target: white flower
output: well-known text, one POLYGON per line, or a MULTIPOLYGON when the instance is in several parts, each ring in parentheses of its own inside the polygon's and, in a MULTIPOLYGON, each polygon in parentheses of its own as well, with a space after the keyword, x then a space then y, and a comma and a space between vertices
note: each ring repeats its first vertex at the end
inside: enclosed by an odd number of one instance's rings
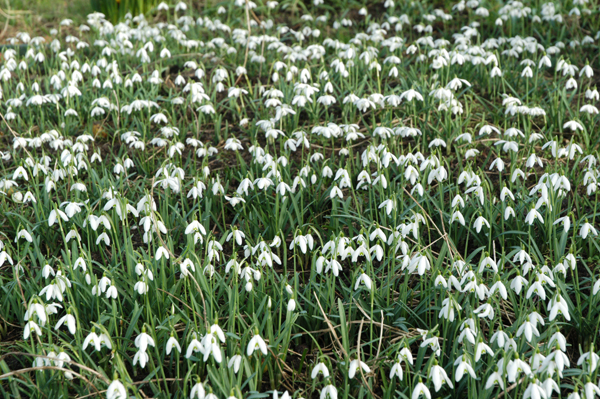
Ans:
POLYGON ((146 350, 148 346, 149 345, 154 347, 155 345, 153 338, 145 332, 145 328, 142 333, 137 336, 134 342, 135 346, 141 350, 139 351, 146 351, 146 350))
POLYGON ((232 368, 233 366, 234 373, 238 374, 242 360, 242 356, 238 354, 239 355, 234 355, 228 362, 228 368, 232 368))
POLYGON ((492 305, 488 303, 485 303, 478 307, 474 312, 476 314, 481 318, 488 318, 493 321, 494 315, 494 311, 492 305))
POLYGON ((593 399, 597 396, 596 395, 600 396, 600 389, 597 385, 590 381, 589 381, 585 384, 584 388, 585 396, 586 399, 593 399))
POLYGON ((489 223, 483 216, 479 216, 475 221, 473 226, 478 234, 481 230, 483 226, 484 225, 488 227, 489 230, 490 226, 489 223))
POLYGON ((583 365, 585 361, 587 366, 590 373, 593 373, 597 367, 600 360, 600 358, 596 353, 592 352, 587 352, 583 354, 582 354, 578 360, 577 365, 579 366, 583 365))
POLYGON ((330 194, 330 198, 333 199, 337 196, 338 197, 341 199, 343 199, 343 194, 340 188, 336 185, 332 187, 330 194))
POLYGON ((60 210, 56 209, 55 209, 50 212, 48 220, 48 225, 51 226, 55 223, 58 217, 59 217, 65 221, 65 222, 69 220, 66 214, 60 210))
POLYGON ((119 381, 116 379, 112 381, 107 390, 107 399, 127 399, 127 391, 123 384, 119 381))
POLYGON ((413 365, 413 357, 411 352, 409 348, 407 347, 403 347, 405 348, 401 349, 398 355, 398 359, 401 361, 405 360, 406 361, 410 364, 413 365))
POLYGON ((192 340, 188 346, 185 357, 188 359, 192 356, 193 353, 198 352, 204 353, 204 348, 200 341, 198 341, 198 340, 195 333, 193 334, 193 338, 192 340))
POLYGON ((558 314, 562 314, 568 322, 571 320, 567 303, 561 295, 557 293, 555 297, 549 301, 547 308, 550 313, 549 317, 549 321, 555 320, 558 314))
POLYGON ((86 349, 89 344, 93 345, 95 350, 98 351, 102 350, 101 349, 101 342, 100 338, 96 333, 92 331, 87 336, 83 343, 82 348, 84 350, 86 349))
POLYGON ((391 212, 394 210, 395 206, 395 201, 391 199, 387 199, 380 204, 378 208, 380 209, 384 207, 387 215, 391 215, 391 212))
POLYGON ((142 368, 145 368, 145 366, 148 362, 149 358, 149 355, 144 351, 140 349, 134 356, 133 363, 134 367, 138 362, 142 368))
POLYGON ((504 347, 505 343, 508 339, 508 335, 502 330, 500 329, 495 332, 492 337, 490 341, 493 344, 496 340, 499 347, 504 347))
POLYGON ((507 378, 509 382, 513 383, 517 381, 519 374, 523 373, 529 376, 532 375, 531 369, 529 365, 525 362, 518 358, 513 360, 509 361, 507 368, 507 378))
POLYGON ((69 313, 68 314, 62 317, 57 323, 55 327, 55 330, 59 330, 60 327, 65 323, 66 323, 69 331, 72 335, 74 335, 76 331, 76 326, 77 324, 75 319, 74 316, 69 313))
POLYGON ((443 384, 447 384, 450 388, 454 388, 450 378, 449 379, 445 371, 442 367, 437 364, 435 364, 431 367, 428 378, 430 378, 434 384, 435 390, 436 392, 440 390, 443 384))
POLYGON ((420 381, 416 384, 411 396, 411 399, 417 399, 421 397, 422 396, 426 399, 431 399, 431 394, 427 387, 420 381))
POLYGON ((540 335, 534 323, 531 322, 528 317, 526 321, 521 324, 521 325, 517 331, 517 332, 516 336, 519 337, 524 334, 528 342, 531 342, 533 335, 538 336, 540 335))
POLYGON ((579 235, 584 239, 586 239, 590 232, 591 232, 593 236, 598 236, 598 232, 597 231, 591 224, 586 221, 582 226, 580 230, 579 235))
POLYGON ((528 281, 523 277, 521 275, 517 275, 511 282, 510 284, 510 288, 518 295, 520 294, 522 289, 524 285, 529 285, 529 281, 528 281))
POLYGON ((350 379, 354 378, 355 375, 359 368, 361 368, 365 373, 369 373, 371 370, 367 364, 357 359, 355 359, 350 362, 349 369, 349 377, 350 379))
POLYGON ((190 399, 205 399, 206 395, 206 393, 202 383, 199 380, 192 388, 192 389, 190 393, 190 399))
POLYGON ((316 365, 313 368, 311 373, 311 377, 312 379, 316 379, 319 374, 322 374, 324 378, 326 378, 330 376, 329 371, 325 364, 321 362, 316 365))
POLYGON ((181 353, 181 348, 177 340, 174 336, 171 336, 168 340, 166 344, 166 353, 168 356, 171 352, 173 348, 176 348, 179 353, 181 353))
POLYGON ((457 382, 461 380, 464 375, 465 371, 474 379, 476 379, 476 376, 474 371, 469 361, 463 356, 460 356, 455 363, 455 365, 457 364, 458 365, 455 372, 455 381, 457 382))
POLYGON ((526 223, 531 226, 534 223, 535 219, 539 219, 543 225, 544 221, 544 220, 541 214, 534 208, 532 208, 527 215, 525 219, 526 223))
POLYGON ((296 302, 293 298, 291 299, 290 299, 288 303, 287 310, 289 312, 293 312, 296 308, 296 302))
POLYGON ((565 233, 569 231, 571 225, 571 221, 569 216, 566 216, 556 219, 553 225, 562 224, 564 228, 564 231, 565 233))
POLYGON ((563 125, 563 129, 569 129, 573 132, 579 130, 583 131, 584 130, 583 126, 579 122, 572 120, 567 122, 563 125))
POLYGON ((165 247, 161 246, 157 249, 155 256, 155 258, 157 261, 159 260, 164 256, 168 261, 169 257, 169 253, 165 247))
POLYGON ((267 346, 265 342, 260 335, 256 334, 255 334, 249 342, 247 349, 247 356, 251 356, 254 352, 257 348, 258 349, 266 356, 268 352, 267 351, 267 346))
MULTIPOLYGON (((43 304, 35 302, 31 302, 28 306, 27 310, 24 315, 24 320, 30 320, 34 314, 36 315, 41 325, 44 326, 47 320, 47 313, 46 308, 43 304)), ((40 296, 42 295, 40 292, 40 296)))
POLYGON ((222 359, 222 355, 221 350, 216 337, 210 332, 203 337, 202 342, 204 349, 204 356, 203 360, 206 362, 211 354, 217 363, 221 363, 222 359))
POLYGON ((332 384, 325 386, 321 391, 320 395, 320 399, 338 399, 338 394, 337 390, 332 384))
POLYGON ((443 317, 450 321, 450 322, 454 321, 455 315, 455 310, 461 311, 462 308, 456 301, 452 296, 444 299, 442 303, 442 307, 439 312, 438 317, 443 317))
POLYGON ((527 388, 523 394, 523 399, 546 399, 548 396, 545 389, 537 383, 540 382, 536 379, 534 379, 534 381, 529 384, 527 388))
POLYGON ((504 386, 503 379, 500 373, 496 369, 488 378, 485 387, 485 389, 489 389, 493 387, 493 386, 497 384, 499 385, 501 389, 504 389, 504 386))
POLYGON ((370 277, 364 273, 361 273, 361 274, 358 278, 355 284, 355 289, 356 291, 360 287, 361 283, 364 283, 365 287, 369 290, 373 289, 372 288, 372 281, 370 277))
POLYGON ((23 339, 26 340, 28 339, 31 333, 31 332, 35 332, 37 336, 41 336, 42 334, 41 329, 38 325, 38 324, 33 321, 29 320, 25 325, 23 335, 23 339))
POLYGON ((401 366, 401 364, 399 360, 397 360, 392 367, 390 373, 389 378, 392 379, 393 379, 394 376, 396 376, 401 380, 403 380, 403 370, 401 366))
POLYGON ((475 352, 475 362, 478 362, 483 354, 486 353, 493 357, 494 353, 490 347, 482 341, 480 341, 477 345, 475 352))

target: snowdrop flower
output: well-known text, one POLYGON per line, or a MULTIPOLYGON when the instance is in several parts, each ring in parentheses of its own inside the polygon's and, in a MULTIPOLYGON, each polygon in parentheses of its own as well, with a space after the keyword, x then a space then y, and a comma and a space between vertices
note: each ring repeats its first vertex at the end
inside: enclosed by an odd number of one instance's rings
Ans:
POLYGON ((390 216, 396 205, 394 200, 390 199, 387 199, 381 203, 378 208, 380 209, 384 208, 387 215, 390 216))
POLYGON ((538 295, 544 301, 546 297, 546 293, 543 284, 546 281, 540 280, 538 277, 534 282, 529 288, 527 292, 526 298, 529 299, 532 295, 534 293, 538 295))
POLYGON ((363 272, 364 273, 361 273, 357 280, 355 284, 355 290, 358 290, 361 285, 362 282, 368 290, 372 290, 372 281, 370 277, 363 272))
POLYGON ((68 314, 62 317, 57 323, 54 329, 58 331, 63 324, 66 324, 70 333, 73 335, 75 335, 77 324, 75 317, 69 313, 68 314))
POLYGON ((445 371, 442 367, 438 365, 436 361, 430 370, 428 378, 434 383, 435 390, 436 392, 440 390, 443 384, 447 384, 450 388, 454 388, 450 378, 449 379, 445 371))
POLYGON ((166 354, 169 356, 174 347, 175 348, 176 348, 179 353, 181 353, 181 348, 177 340, 172 333, 169 339, 168 339, 165 347, 166 349, 166 354))
POLYGON ((398 355, 398 360, 403 361, 405 361, 412 365, 413 365, 413 357, 411 352, 409 348, 405 346, 400 351, 398 355))
POLYGON ((411 398, 412 399, 417 399, 421 397, 421 396, 425 398, 426 399, 431 399, 431 394, 427 387, 422 382, 420 378, 419 381, 415 386, 412 393, 411 398))
POLYGON ((198 341, 196 333, 193 333, 192 337, 193 337, 192 341, 190 343, 187 348, 185 357, 188 359, 195 353, 198 352, 204 353, 204 348, 200 341, 198 341))
POLYGON ((579 122, 572 120, 567 122, 563 125, 563 129, 569 129, 573 132, 579 130, 583 131, 584 129, 582 125, 579 122))
POLYGON ((319 374, 322 374, 324 378, 328 378, 330 374, 328 369, 324 363, 321 362, 316 365, 313 368, 311 373, 311 377, 313 380, 316 379, 319 374))
POLYGON ((527 286, 529 283, 527 280, 520 275, 517 275, 511 282, 510 286, 517 295, 519 295, 521 291, 523 286, 527 286))
POLYGON ((558 292, 555 297, 550 300, 547 307, 550 313, 549 317, 549 321, 553 321, 559 313, 563 315, 567 321, 571 320, 567 303, 563 297, 558 292))
POLYGON ((516 382, 521 373, 529 376, 533 375, 530 366, 525 362, 520 359, 516 353, 516 359, 510 360, 507 366, 507 380, 512 383, 516 382))
POLYGON ((478 317, 483 318, 488 318, 493 321, 494 315, 494 311, 492 306, 488 303, 485 304, 483 304, 477 308, 474 312, 478 317))
POLYGON ((88 334, 83 343, 82 348, 84 350, 86 349, 89 344, 93 345, 93 346, 96 351, 100 351, 102 342, 99 336, 95 333, 94 329, 92 329, 92 331, 88 334))
POLYGON ((471 365, 469 360, 463 354, 454 362, 457 367, 455 373, 455 381, 458 382, 460 381, 466 372, 472 377, 470 378, 476 379, 475 373, 471 365))
POLYGON ((23 340, 27 340, 32 332, 35 332, 36 336, 41 336, 42 334, 41 328, 38 325, 38 324, 31 320, 29 320, 25 325, 23 333, 23 340))
POLYGON ((198 379, 196 384, 192 387, 192 389, 190 393, 190 399, 205 399, 206 395, 206 393, 203 385, 198 379))
POLYGON ((355 359, 350 362, 349 369, 349 379, 353 379, 360 367, 362 369, 364 373, 370 373, 371 370, 367 364, 357 359, 355 359))
POLYGON ((395 361, 393 365, 390 372, 389 378, 392 379, 393 379, 394 376, 396 376, 401 380, 403 380, 403 372, 400 361, 398 360, 395 361))
POLYGON ((491 389, 494 385, 499 385, 501 389, 504 389, 504 385, 502 376, 501 375, 498 370, 498 369, 497 365, 494 372, 488 377, 485 387, 485 389, 491 389))
POLYGON ((48 225, 51 226, 56 222, 59 217, 66 222, 69 220, 66 214, 60 210, 59 209, 55 209, 50 212, 48 220, 48 225))
POLYGON ((501 70, 498 66, 494 66, 491 71, 490 73, 490 77, 493 78, 498 77, 502 77, 503 75, 503 74, 501 70))
POLYGON ((578 360, 577 363, 578 366, 582 366, 585 362, 587 369, 589 373, 593 373, 599 364, 600 358, 594 351, 593 353, 593 345, 589 352, 587 352, 581 355, 578 360))
POLYGON ((252 356, 255 350, 259 349, 266 357, 267 353, 267 346, 264 340, 257 334, 259 333, 255 333, 255 334, 249 342, 247 349, 247 356, 252 356))
POLYGON ((492 343, 497 342, 498 346, 502 348, 508 340, 508 336, 502 329, 498 329, 493 335, 490 341, 492 343))
POLYGON ((170 256, 169 253, 165 247, 161 246, 157 249, 155 256, 155 258, 157 261, 159 260, 163 257, 168 260, 170 256))
POLYGON ((245 235, 242 231, 237 229, 238 228, 234 228, 229 234, 226 239, 227 243, 228 242, 233 238, 238 245, 242 245, 243 239, 245 239, 245 235))
POLYGON ((534 398, 544 398, 544 399, 548 397, 546 391, 543 387, 539 385, 539 381, 535 378, 534 381, 530 382, 523 395, 523 399, 534 398))
POLYGON ((553 225, 562 224, 564 228, 564 231, 565 233, 569 231, 571 225, 571 221, 569 216, 566 216, 556 219, 553 225))
POLYGON ((415 90, 411 88, 400 95, 401 100, 412 101, 414 98, 418 101, 424 101, 423 97, 420 93, 415 90))
POLYGON ((463 226, 465 226, 465 221, 464 217, 461 212, 457 210, 451 215, 450 224, 452 224, 457 221, 459 223, 463 226))
POLYGON ((295 299, 291 298, 288 303, 287 307, 287 311, 289 312, 293 312, 296 308, 296 303, 295 299))
POLYGON ((107 399, 128 399, 127 391, 123 384, 119 381, 116 372, 114 378, 107 390, 107 399))
POLYGON ((442 307, 439 312, 438 317, 443 317, 452 322, 454 321, 455 317, 455 310, 459 311, 463 309, 462 308, 451 295, 450 297, 444 299, 442 303, 442 307))
POLYGON ((142 333, 137 336, 134 342, 135 346, 141 351, 145 351, 147 349, 148 345, 154 347, 155 345, 153 338, 145 332, 147 330, 143 326, 142 333))
POLYGON ((139 363, 142 368, 145 368, 145 365, 148 363, 149 357, 148 353, 144 351, 140 350, 138 350, 134 356, 133 360, 133 364, 134 366, 139 363))
POLYGON ((16 237, 15 238, 15 242, 17 242, 20 238, 24 238, 27 241, 31 243, 33 240, 31 235, 27 230, 23 229, 18 232, 16 237))
POLYGON ((588 377, 588 381, 584 386, 585 399, 593 399, 597 396, 596 395, 600 396, 600 389, 597 385, 592 382, 591 382, 588 377))
POLYGON ((544 220, 540 213, 534 208, 532 208, 527 215, 525 219, 525 222, 531 226, 534 222, 538 218, 543 225, 544 221, 544 220))
POLYGON ((336 388, 333 385, 329 384, 322 389, 320 395, 320 399, 338 399, 338 392, 336 388))
POLYGON ((493 357, 494 353, 490 347, 481 340, 478 342, 475 353, 475 362, 477 363, 480 359, 482 355, 486 353, 493 357))
POLYGON ((590 233, 591 232, 593 236, 598 236, 598 233, 596 229, 589 223, 588 224, 587 219, 584 224, 582 226, 580 230, 579 235, 584 239, 588 238, 587 237, 590 233))
POLYGON ((489 223, 483 216, 479 216, 475 221, 473 226, 478 234, 481 230, 483 226, 484 225, 488 227, 489 230, 490 226, 489 223))
POLYGON ((517 337, 519 337, 524 334, 528 342, 532 342, 531 341, 534 335, 539 337, 540 334, 535 325, 535 324, 530 321, 529 317, 527 317, 527 318, 521 325, 517 331, 517 337))
POLYGON ((234 355, 228 362, 228 368, 233 368, 235 374, 236 373, 237 374, 240 368, 241 362, 242 362, 242 358, 241 355, 237 354, 238 355, 234 355))
POLYGON ((217 363, 221 363, 222 357, 221 350, 217 339, 211 331, 203 337, 202 341, 202 345, 204 348, 204 353, 203 351, 204 356, 203 361, 207 361, 212 353, 214 359, 217 363))
POLYGON ((312 235, 308 234, 304 236, 302 235, 297 235, 290 245, 289 249, 291 250, 296 246, 300 246, 301 252, 305 254, 306 253, 308 249, 312 250, 314 245, 314 241, 312 235))

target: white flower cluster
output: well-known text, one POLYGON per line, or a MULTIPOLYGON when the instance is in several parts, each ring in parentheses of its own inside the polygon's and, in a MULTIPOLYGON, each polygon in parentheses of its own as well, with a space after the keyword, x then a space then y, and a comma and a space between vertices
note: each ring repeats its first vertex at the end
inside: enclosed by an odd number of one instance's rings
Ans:
POLYGON ((9 39, 0 64, 0 276, 2 323, 24 326, 18 353, 32 356, 35 373, 61 376, 38 380, 87 397, 101 380, 108 399, 125 399, 131 392, 203 399, 241 399, 274 386, 273 399, 297 397, 431 397, 437 393, 454 397, 593 398, 600 395, 597 344, 600 327, 600 249, 597 230, 599 94, 595 86, 599 34, 593 2, 540 3, 511 0, 498 6, 479 0, 461 0, 442 11, 425 2, 376 1, 348 13, 339 13, 340 2, 302 2, 303 16, 289 1, 237 1, 198 14, 185 3, 158 5, 151 16, 128 16, 116 25, 99 13, 90 14, 82 26, 65 19, 50 41, 21 32, 9 39))

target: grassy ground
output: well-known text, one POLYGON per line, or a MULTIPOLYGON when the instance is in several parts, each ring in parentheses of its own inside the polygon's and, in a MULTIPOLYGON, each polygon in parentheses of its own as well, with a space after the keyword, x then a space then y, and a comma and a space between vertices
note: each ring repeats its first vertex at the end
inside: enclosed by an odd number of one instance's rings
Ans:
MULTIPOLYGON (((598 381, 600 370, 580 355, 598 351, 600 247, 596 233, 600 145, 598 105, 598 0, 592 0, 580 20, 559 4, 565 23, 530 23, 529 19, 496 22, 501 2, 482 1, 491 14, 486 18, 471 8, 416 0, 385 11, 381 0, 326 0, 322 8, 284 0, 273 10, 262 0, 256 9, 236 8, 231 0, 192 1, 187 11, 149 14, 145 23, 121 27, 131 40, 98 31, 77 32, 80 48, 64 28, 56 35, 61 53, 32 42, 29 52, 0 59, 0 192, 0 398, 127 397, 104 393, 119 385, 138 398, 258 399, 278 396, 274 389, 289 390, 293 399, 311 398, 342 399, 429 397, 492 399, 515 399, 554 382, 563 395, 598 381), (534 373, 522 373, 517 358, 530 363, 534 373), (531 35, 539 46, 536 53, 524 48, 531 35), (320 362, 330 375, 312 378, 320 362), (556 358, 571 362, 557 374, 556 358), (498 369, 504 389, 491 385, 498 369), (580 73, 589 60, 594 76, 580 73), (552 68, 541 64, 547 52, 552 68), (126 203, 133 214, 121 216, 126 203)), ((0 42, 20 31, 47 37, 63 18, 74 19, 73 32, 89 11, 89 0, 74 3, 20 0, 13 8, 26 8, 0 42)))
POLYGON ((69 18, 77 24, 84 22, 87 14, 92 11, 89 0, 0 0, 0 43, 4 43, 6 38, 14 36, 18 31, 26 31, 33 35, 48 35, 50 29, 55 28, 62 19, 69 18))

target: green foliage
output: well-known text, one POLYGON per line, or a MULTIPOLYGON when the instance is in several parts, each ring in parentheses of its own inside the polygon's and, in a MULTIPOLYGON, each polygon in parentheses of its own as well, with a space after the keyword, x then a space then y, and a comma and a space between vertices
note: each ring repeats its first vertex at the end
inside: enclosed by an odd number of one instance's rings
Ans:
POLYGON ((465 3, 328 1, 207 2, 201 13, 190 4, 141 16, 126 7, 89 15, 87 21, 55 23, 46 36, 18 33, 6 39, 23 53, 4 50, 0 73, 0 396, 5 397, 214 398, 265 398, 287 389, 293 398, 384 399, 416 397, 428 391, 434 396, 464 398, 519 398, 555 383, 563 397, 598 381, 600 369, 593 367, 600 328, 598 227, 599 125, 597 3, 561 4, 470 2, 465 3))
POLYGON ((91 6, 94 11, 103 13, 106 17, 106 19, 114 23, 124 20, 126 14, 130 13, 134 16, 141 14, 146 14, 152 10, 155 9, 159 2, 158 0, 90 0, 91 6))

